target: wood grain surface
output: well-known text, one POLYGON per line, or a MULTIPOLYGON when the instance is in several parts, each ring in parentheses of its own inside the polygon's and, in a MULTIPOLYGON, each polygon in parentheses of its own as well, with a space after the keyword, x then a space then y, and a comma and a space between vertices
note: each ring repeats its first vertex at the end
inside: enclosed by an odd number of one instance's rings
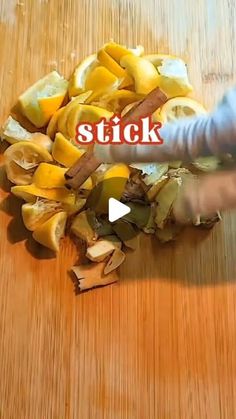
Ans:
MULTIPOLYGON (((23 227, 20 217, 20 203, 8 194, 9 186, 1 167, 0 210, 0 419, 236 419, 236 219, 234 214, 225 215, 223 222, 210 232, 195 230, 186 231, 177 243, 162 247, 148 237, 141 238, 138 252, 129 254, 121 273, 121 281, 116 285, 78 295, 74 294, 72 281, 67 271, 76 260, 76 251, 69 241, 64 242, 57 260, 35 243, 23 227)), ((143 44, 148 52, 169 52, 183 56, 189 63, 191 80, 196 89, 194 95, 210 109, 228 86, 236 81, 236 12, 234 0, 63 0, 0 0, 0 89, 1 95, 0 122, 3 122, 19 94, 30 84, 55 67, 68 77, 75 64, 83 57, 95 51, 110 38, 129 45, 143 44)))

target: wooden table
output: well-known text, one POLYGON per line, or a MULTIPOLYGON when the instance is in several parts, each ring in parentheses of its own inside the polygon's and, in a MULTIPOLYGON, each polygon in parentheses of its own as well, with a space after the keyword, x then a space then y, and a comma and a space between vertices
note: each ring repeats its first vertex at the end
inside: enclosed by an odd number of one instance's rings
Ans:
MULTIPOLYGON (((162 247, 148 237, 142 238, 138 251, 129 255, 121 273, 121 283, 75 296, 72 281, 66 272, 76 260, 76 251, 69 242, 64 243, 58 259, 53 259, 47 252, 34 243, 23 227, 20 218, 20 203, 8 194, 9 187, 1 167, 0 215, 0 418, 8 419, 234 419, 236 415, 236 267, 235 263, 236 243, 236 223, 234 214, 224 216, 224 221, 209 233, 195 230, 185 232, 178 242, 162 247)), ((94 51, 111 38, 129 45, 143 44, 148 52, 168 52, 182 55, 189 63, 191 80, 196 89, 194 95, 210 109, 227 87, 236 81, 236 41, 235 37, 236 11, 233 0, 145 0, 40 0, 0 0, 0 80, 1 102, 0 115, 2 123, 19 94, 29 85, 55 67, 68 77, 77 61, 94 51)))

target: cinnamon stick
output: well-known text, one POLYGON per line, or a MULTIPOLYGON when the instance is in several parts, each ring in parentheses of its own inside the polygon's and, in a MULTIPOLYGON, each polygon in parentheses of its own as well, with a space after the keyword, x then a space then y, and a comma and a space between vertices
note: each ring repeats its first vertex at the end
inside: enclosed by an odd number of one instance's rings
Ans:
POLYGON ((97 160, 97 158, 92 154, 91 153, 88 157, 86 152, 79 160, 76 165, 73 166, 73 171, 69 172, 69 175, 75 173, 74 176, 68 178, 68 173, 68 172, 64 174, 67 176, 66 188, 70 189, 78 189, 88 178, 101 164, 101 161, 97 160), (84 158, 81 164, 81 159, 84 157, 84 158))
POLYGON ((90 161, 92 154, 92 150, 91 148, 81 156, 76 162, 65 174, 65 179, 70 179, 76 176, 79 171, 80 171, 82 167, 88 165, 86 164, 90 161))
MULTIPOLYGON (((65 174, 66 181, 66 187, 70 189, 78 189, 88 178, 100 165, 102 162, 98 161, 93 154, 91 149, 83 155, 65 174)), ((136 122, 140 119, 151 115, 158 109, 168 100, 167 96, 158 88, 156 88, 151 92, 138 104, 127 113, 122 119, 122 123, 131 123, 136 122)))
POLYGON ((168 98, 167 97, 160 89, 161 88, 156 88, 148 94, 136 107, 130 109, 130 110, 122 119, 122 123, 130 123, 137 122, 140 118, 144 118, 151 115, 166 102, 168 98))

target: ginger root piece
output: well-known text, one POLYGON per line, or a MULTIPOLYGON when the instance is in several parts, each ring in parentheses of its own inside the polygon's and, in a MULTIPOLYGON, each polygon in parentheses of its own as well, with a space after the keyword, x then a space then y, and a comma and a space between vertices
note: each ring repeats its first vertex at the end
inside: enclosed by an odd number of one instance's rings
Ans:
POLYGON ((78 280, 79 289, 82 291, 90 289, 96 287, 103 286, 117 282, 119 279, 117 272, 112 272, 111 274, 107 275, 104 274, 104 269, 107 263, 90 263, 90 264, 78 266, 74 266, 72 269, 78 280))
POLYGON ((124 261, 126 256, 124 252, 123 253, 120 249, 116 249, 112 255, 110 259, 104 269, 104 274, 107 275, 118 268, 124 261))
POLYGON ((121 248, 122 244, 117 238, 117 242, 113 241, 113 242, 108 239, 103 239, 98 241, 92 246, 88 247, 86 255, 87 258, 94 262, 100 262, 104 261, 107 257, 113 253, 115 249, 120 248, 121 248))

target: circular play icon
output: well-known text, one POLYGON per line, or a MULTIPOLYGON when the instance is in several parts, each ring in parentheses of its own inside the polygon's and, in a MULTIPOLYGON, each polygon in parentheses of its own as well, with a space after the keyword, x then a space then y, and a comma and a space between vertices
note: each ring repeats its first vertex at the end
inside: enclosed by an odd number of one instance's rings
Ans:
POLYGON ((115 234, 124 242, 133 238, 139 234, 140 230, 144 229, 150 225, 152 216, 151 205, 144 200, 132 199, 131 195, 127 201, 127 178, 118 177, 104 180, 98 183, 98 184, 91 192, 87 200, 86 206, 89 211, 90 215, 88 218, 88 224, 94 223, 94 219, 91 216, 91 211, 93 211, 98 224, 98 235, 102 237, 104 234, 109 241, 109 234, 111 237, 115 234), (99 233, 99 223, 103 227, 106 223, 105 235, 103 232, 99 233))

